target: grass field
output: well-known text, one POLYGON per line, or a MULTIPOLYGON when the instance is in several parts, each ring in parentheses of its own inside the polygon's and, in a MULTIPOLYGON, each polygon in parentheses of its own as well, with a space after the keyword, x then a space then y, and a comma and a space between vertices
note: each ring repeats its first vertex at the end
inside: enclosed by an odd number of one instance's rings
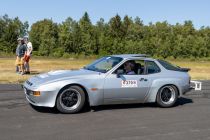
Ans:
MULTIPOLYGON (((32 59, 30 65, 31 63, 31 68, 32 74, 30 75, 20 75, 15 73, 15 67, 14 62, 15 64, 15 58, 0 58, 0 83, 21 83, 30 77, 37 74, 53 70, 64 69, 78 69, 91 62, 95 60, 93 59, 54 59, 34 58, 32 59)), ((180 60, 168 60, 177 66, 189 68, 191 69, 190 74, 192 78, 192 79, 199 80, 205 80, 210 79, 210 61, 200 61, 180 60)))

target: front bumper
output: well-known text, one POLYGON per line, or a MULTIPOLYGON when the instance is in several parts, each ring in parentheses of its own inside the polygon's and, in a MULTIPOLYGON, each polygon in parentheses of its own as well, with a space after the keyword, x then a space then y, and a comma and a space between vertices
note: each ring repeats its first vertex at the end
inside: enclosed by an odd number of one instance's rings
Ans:
POLYGON ((57 95, 57 91, 40 91, 40 96, 34 96, 33 94, 33 90, 28 88, 28 87, 23 86, 24 92, 26 96, 26 98, 28 101, 30 103, 35 106, 51 107, 54 107, 55 105, 55 103, 57 95))

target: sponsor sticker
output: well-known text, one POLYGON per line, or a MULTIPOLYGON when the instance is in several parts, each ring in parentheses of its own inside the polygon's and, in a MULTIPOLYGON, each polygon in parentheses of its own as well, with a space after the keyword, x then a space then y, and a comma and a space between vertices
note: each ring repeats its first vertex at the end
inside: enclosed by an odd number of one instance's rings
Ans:
POLYGON ((125 88, 126 87, 132 87, 130 88, 134 87, 138 87, 137 82, 137 80, 124 80, 122 81, 121 82, 121 87, 125 88))

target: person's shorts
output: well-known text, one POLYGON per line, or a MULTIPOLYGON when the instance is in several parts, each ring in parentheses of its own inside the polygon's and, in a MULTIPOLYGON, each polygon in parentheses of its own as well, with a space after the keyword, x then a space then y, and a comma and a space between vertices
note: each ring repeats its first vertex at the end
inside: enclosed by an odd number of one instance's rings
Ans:
POLYGON ((24 57, 17 57, 16 60, 16 66, 21 65, 25 64, 24 63, 24 57))
POLYGON ((30 56, 28 55, 26 55, 24 56, 25 62, 29 62, 30 58, 30 56))

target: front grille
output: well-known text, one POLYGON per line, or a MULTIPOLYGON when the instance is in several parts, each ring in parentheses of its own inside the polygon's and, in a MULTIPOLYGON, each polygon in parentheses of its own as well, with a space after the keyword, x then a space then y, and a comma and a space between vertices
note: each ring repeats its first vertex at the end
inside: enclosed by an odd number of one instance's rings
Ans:
POLYGON ((34 84, 32 83, 31 82, 27 80, 26 83, 30 86, 31 86, 34 84))

